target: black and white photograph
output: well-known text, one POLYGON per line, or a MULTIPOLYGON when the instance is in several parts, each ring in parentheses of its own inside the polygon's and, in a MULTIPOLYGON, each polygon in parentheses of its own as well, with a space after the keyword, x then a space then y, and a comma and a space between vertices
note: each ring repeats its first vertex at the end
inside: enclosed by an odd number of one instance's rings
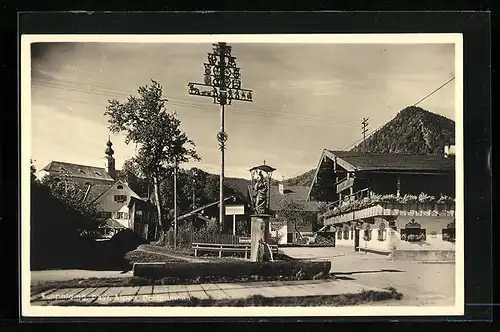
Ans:
POLYGON ((21 227, 22 311, 24 316, 148 316, 155 317, 202 316, 295 316, 462 315, 464 311, 463 72, 462 34, 185 35, 102 35, 22 35, 21 44, 22 223, 21 227))

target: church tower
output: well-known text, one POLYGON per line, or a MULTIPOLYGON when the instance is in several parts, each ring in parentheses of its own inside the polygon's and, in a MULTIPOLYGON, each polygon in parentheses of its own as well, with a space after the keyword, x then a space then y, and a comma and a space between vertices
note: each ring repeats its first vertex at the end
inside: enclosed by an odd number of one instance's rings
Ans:
POLYGON ((112 141, 111 143, 110 138, 108 135, 107 147, 105 150, 105 169, 109 175, 114 179, 116 175, 115 162, 114 156, 113 158, 114 151, 112 148, 112 141))

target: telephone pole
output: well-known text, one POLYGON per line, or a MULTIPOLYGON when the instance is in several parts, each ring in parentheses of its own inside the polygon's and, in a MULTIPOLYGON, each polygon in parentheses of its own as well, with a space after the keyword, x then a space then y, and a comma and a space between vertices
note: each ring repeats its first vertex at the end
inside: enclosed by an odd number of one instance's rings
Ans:
POLYGON ((224 182, 224 156, 225 144, 228 137, 224 125, 224 119, 225 105, 230 105, 232 100, 252 102, 252 90, 244 89, 241 88, 241 79, 240 68, 236 67, 236 58, 231 55, 232 48, 222 41, 217 44, 213 44, 213 52, 208 54, 208 63, 204 63, 204 84, 188 82, 189 94, 213 98, 213 102, 220 105, 220 130, 217 134, 217 138, 221 155, 220 188, 219 209, 219 226, 222 234, 224 222, 224 190, 223 186, 224 182))
POLYGON ((363 152, 366 153, 366 135, 368 123, 369 118, 363 118, 362 125, 363 143, 363 152))

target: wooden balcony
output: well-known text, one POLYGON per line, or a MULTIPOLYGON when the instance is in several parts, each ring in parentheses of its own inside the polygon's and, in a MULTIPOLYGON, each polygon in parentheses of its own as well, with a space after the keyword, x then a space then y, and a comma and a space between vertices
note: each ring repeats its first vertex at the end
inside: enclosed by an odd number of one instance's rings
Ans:
POLYGON ((410 216, 454 216, 455 212, 455 203, 453 198, 445 197, 434 198, 423 194, 419 196, 406 195, 402 197, 394 195, 380 195, 374 194, 367 188, 348 196, 347 195, 345 200, 334 202, 328 206, 328 211, 323 214, 325 225, 341 223, 378 216, 395 216, 399 215, 410 216))
POLYGON ((353 186, 354 182, 354 178, 347 178, 337 184, 336 189, 337 193, 339 193, 353 186))

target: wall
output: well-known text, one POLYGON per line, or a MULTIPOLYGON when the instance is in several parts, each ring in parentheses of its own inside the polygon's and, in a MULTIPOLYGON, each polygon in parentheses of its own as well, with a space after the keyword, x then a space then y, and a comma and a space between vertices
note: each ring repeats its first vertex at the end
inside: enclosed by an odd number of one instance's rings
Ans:
MULTIPOLYGON (((394 249, 404 251, 412 250, 417 251, 455 251, 455 243, 442 240, 442 229, 446 227, 449 223, 453 221, 453 217, 439 216, 398 216, 395 222, 396 230, 391 229, 388 222, 381 218, 375 217, 375 224, 369 224, 371 228, 371 240, 366 242, 363 238, 364 234, 364 229, 367 224, 363 224, 360 234, 360 249, 365 249, 384 252, 390 251, 394 249), (419 223, 426 231, 426 241, 413 243, 401 240, 401 235, 400 230, 413 219, 419 223), (378 241, 378 227, 382 221, 385 225, 385 230, 384 241, 378 241), (431 235, 433 231, 437 234, 431 235)), ((340 245, 339 240, 337 240, 337 245, 340 245)))
POLYGON ((287 242, 287 236, 288 228, 286 224, 284 226, 279 229, 275 231, 271 231, 271 236, 276 236, 276 235, 280 236, 279 244, 286 244, 287 242))
POLYGON ((454 217, 438 216, 398 216, 395 222, 397 228, 394 234, 393 240, 397 249, 406 250, 455 250, 455 245, 454 243, 442 240, 442 229, 446 228, 447 224, 453 221, 454 217), (406 226, 404 225, 413 219, 426 229, 426 241, 419 243, 412 243, 405 241, 401 241, 401 237, 400 230, 406 226), (431 235, 432 231, 436 232, 436 235, 431 235))
POLYGON ((349 229, 349 239, 345 240, 343 234, 343 230, 341 231, 342 233, 342 237, 340 240, 338 237, 337 231, 335 234, 335 245, 336 247, 340 246, 345 247, 350 247, 354 249, 354 237, 353 230, 349 229), (351 238, 352 236, 352 240, 351 238))
POLYGON ((390 234, 390 230, 388 222, 380 218, 375 218, 375 224, 370 224, 364 223, 359 233, 359 246, 360 250, 364 249, 382 252, 390 252, 392 245, 392 240, 390 234), (367 225, 371 226, 370 227, 371 240, 365 242, 364 237, 365 233, 364 230, 367 225), (385 228, 382 241, 378 240, 379 226, 383 221, 385 228))
POLYGON ((108 191, 103 194, 96 202, 99 210, 111 212, 115 212, 120 210, 125 205, 129 203, 131 196, 135 197, 139 199, 141 198, 134 192, 125 184, 119 181, 113 184, 108 191), (125 202, 114 202, 114 195, 126 195, 127 197, 125 202), (123 189, 118 189, 117 187, 122 184, 123 189))
POLYGON ((119 219, 115 217, 112 218, 115 220, 125 227, 130 228, 132 228, 132 226, 130 218, 129 209, 127 205, 125 204, 116 212, 123 212, 129 214, 128 218, 124 219, 119 219))

